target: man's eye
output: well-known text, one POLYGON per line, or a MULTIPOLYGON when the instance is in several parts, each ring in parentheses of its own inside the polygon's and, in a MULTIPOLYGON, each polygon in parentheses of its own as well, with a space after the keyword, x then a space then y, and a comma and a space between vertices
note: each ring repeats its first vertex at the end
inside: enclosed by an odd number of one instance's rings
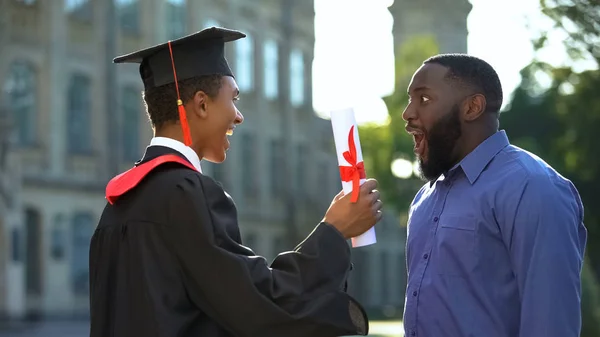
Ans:
POLYGON ((430 100, 429 98, 425 96, 421 96, 421 98, 422 102, 426 102, 430 100))

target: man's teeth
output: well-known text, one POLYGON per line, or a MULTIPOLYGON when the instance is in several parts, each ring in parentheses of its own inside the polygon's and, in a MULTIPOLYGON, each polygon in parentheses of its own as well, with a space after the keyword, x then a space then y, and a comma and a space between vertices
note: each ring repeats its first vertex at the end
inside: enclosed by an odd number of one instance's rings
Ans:
POLYGON ((226 134, 229 136, 233 135, 233 130, 231 129, 229 130, 227 130, 226 134))

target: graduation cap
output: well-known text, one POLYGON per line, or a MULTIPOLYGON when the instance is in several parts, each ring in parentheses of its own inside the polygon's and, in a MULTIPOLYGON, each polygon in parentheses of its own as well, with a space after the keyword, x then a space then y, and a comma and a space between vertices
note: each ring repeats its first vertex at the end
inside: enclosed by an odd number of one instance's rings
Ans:
POLYGON ((139 70, 145 90, 168 84, 175 83, 178 98, 177 103, 184 136, 184 142, 188 146, 192 143, 184 107, 180 97, 177 82, 195 77, 211 75, 234 76, 224 55, 224 43, 237 40, 247 36, 242 32, 223 28, 211 27, 184 37, 131 53, 117 57, 112 62, 117 63, 136 63, 140 64, 139 70))

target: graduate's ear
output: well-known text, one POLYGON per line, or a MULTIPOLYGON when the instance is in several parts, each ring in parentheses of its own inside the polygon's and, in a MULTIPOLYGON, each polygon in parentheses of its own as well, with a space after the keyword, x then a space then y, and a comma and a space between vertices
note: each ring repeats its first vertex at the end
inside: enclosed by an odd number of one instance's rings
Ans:
POLYGON ((208 104, 209 98, 207 94, 205 92, 201 91, 197 91, 194 96, 193 99, 194 110, 198 116, 198 117, 203 118, 207 118, 208 116, 208 104))

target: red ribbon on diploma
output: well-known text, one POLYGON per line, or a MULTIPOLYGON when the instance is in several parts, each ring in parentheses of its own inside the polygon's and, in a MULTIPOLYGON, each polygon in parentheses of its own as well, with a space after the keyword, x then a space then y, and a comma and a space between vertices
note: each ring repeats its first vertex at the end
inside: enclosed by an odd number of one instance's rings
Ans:
POLYGON ((352 181, 352 187, 351 202, 354 203, 358 201, 359 195, 360 184, 360 180, 366 178, 366 174, 363 161, 358 162, 357 153, 354 137, 354 126, 352 126, 348 136, 348 140, 349 150, 344 152, 343 156, 350 165, 351 166, 339 166, 340 170, 341 180, 344 182, 348 182, 352 181))

